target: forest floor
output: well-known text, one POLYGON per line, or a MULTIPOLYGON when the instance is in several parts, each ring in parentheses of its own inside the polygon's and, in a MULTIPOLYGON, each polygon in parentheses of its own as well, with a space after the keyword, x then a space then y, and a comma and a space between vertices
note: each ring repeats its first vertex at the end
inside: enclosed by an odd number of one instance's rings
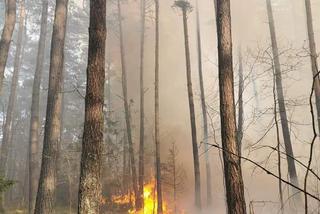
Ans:
MULTIPOLYGON (((11 210, 7 210, 6 214, 26 214, 28 213, 26 209, 9 209, 11 210)), ((56 213, 61 214, 70 214, 69 210, 67 209, 69 208, 58 208, 57 210, 56 208, 56 213)), ((76 211, 72 211, 71 214, 76 213, 76 211)))

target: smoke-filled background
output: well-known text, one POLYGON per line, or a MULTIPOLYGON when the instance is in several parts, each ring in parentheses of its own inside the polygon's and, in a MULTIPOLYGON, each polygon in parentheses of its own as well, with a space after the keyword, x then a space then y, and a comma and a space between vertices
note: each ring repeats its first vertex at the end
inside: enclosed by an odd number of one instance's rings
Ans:
MULTIPOLYGON (((238 84, 239 52, 241 52, 244 70, 244 134, 242 155, 258 163, 270 171, 277 173, 277 152, 271 149, 277 145, 274 115, 272 53, 266 6, 266 2, 262 0, 231 0, 235 97, 237 104, 238 84)), ((190 119, 188 102, 183 28, 181 11, 173 6, 174 0, 160 0, 160 125, 161 159, 164 164, 167 160, 173 142, 179 151, 177 158, 180 168, 185 170, 184 184, 178 197, 178 207, 186 213, 197 213, 194 208, 194 179, 190 119)), ((63 213, 71 203, 72 210, 76 210, 78 187, 82 132, 84 119, 84 104, 88 42, 89 8, 89 0, 70 0, 69 5, 65 51, 64 71, 62 148, 59 157, 57 179, 57 205, 63 213)), ((286 105, 295 157, 303 163, 307 164, 310 146, 313 136, 309 100, 312 83, 312 77, 309 54, 304 0, 273 0, 272 3, 282 71, 286 105)), ((32 83, 35 67, 37 46, 39 35, 41 1, 26 0, 27 15, 25 36, 14 121, 12 128, 13 132, 7 173, 10 179, 17 181, 13 187, 6 193, 7 200, 11 207, 18 208, 27 200, 27 159, 32 83)), ((106 98, 106 115, 110 116, 106 122, 106 147, 104 168, 102 177, 103 193, 106 198, 118 192, 118 182, 123 176, 123 144, 125 137, 125 128, 121 78, 121 67, 117 7, 115 1, 107 0, 107 28, 106 71, 107 77, 105 94, 106 98)), ((211 146, 206 152, 203 142, 202 121, 197 54, 196 25, 195 7, 188 15, 189 35, 191 55, 192 76, 196 113, 198 140, 201 168, 202 203, 205 211, 219 213, 226 213, 226 202, 223 179, 222 152, 211 146), (209 153, 212 176, 212 189, 213 197, 212 206, 206 207, 205 152, 209 153)), ((205 93, 207 104, 209 127, 209 144, 221 144, 220 126, 216 22, 213 0, 200 0, 199 5, 205 93)), ((121 1, 126 64, 128 75, 128 86, 134 145, 138 155, 139 133, 139 56, 141 23, 140 22, 140 0, 135 0, 121 1)), ((154 177, 154 65, 155 30, 153 1, 147 1, 147 11, 145 41, 145 118, 146 175, 149 181, 154 177)), ((279 213, 278 180, 264 172, 248 161, 242 160, 242 167, 247 207, 254 209, 255 213, 279 213)), ((55 2, 49 0, 49 17, 43 78, 41 85, 41 140, 43 138, 48 80, 51 32, 55 2)), ((17 36, 16 27, 5 73, 5 81, 1 103, 1 123, 4 122, 10 87, 17 36)), ((316 43, 320 44, 320 13, 320 2, 312 0, 313 20, 316 43)), ((308 191, 317 196, 319 195, 318 180, 310 175, 308 191)), ((292 192, 289 186, 283 184, 285 207, 289 207, 292 192)), ((318 160, 320 146, 316 145, 314 154, 313 171, 318 172, 318 160)), ((286 156, 282 155, 282 171, 284 179, 288 181, 286 156)), ((297 163, 299 181, 302 186, 306 169, 297 163)), ((0 29, 2 29, 4 17, 4 5, 3 0, 0 4, 0 29)), ((310 205, 316 213, 318 209, 317 201, 310 199, 310 205)), ((189 1, 194 7, 196 2, 189 1)))

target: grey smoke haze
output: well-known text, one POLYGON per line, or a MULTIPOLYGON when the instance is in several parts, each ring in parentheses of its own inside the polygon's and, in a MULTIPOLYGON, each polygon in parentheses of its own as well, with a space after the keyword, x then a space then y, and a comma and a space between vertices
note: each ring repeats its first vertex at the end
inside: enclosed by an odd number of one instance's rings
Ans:
MULTIPOLYGON (((269 148, 262 148, 249 152, 249 147, 260 139, 270 126, 273 116, 270 110, 273 106, 272 89, 272 71, 264 72, 269 66, 259 61, 254 63, 259 51, 263 53, 266 49, 271 54, 265 1, 249 0, 243 1, 231 1, 232 9, 233 42, 235 77, 235 87, 237 91, 237 66, 238 48, 241 44, 243 53, 246 57, 245 75, 252 73, 258 75, 256 81, 259 103, 259 109, 256 108, 252 83, 247 79, 244 93, 245 107, 245 121, 244 154, 254 160, 261 161, 269 170, 276 171, 276 155, 274 151, 269 161, 265 162, 271 152, 269 148), (253 121, 253 115, 259 111, 263 112, 269 108, 269 113, 262 116, 253 121)), ((165 159, 166 149, 172 140, 176 141, 181 153, 181 159, 188 171, 188 180, 190 187, 193 183, 192 151, 186 83, 183 32, 181 13, 172 8, 173 1, 166 0, 161 2, 161 41, 160 106, 162 142, 162 155, 165 159)), ((290 117, 294 151, 299 160, 306 162, 312 137, 311 118, 309 111, 308 99, 311 88, 311 75, 309 58, 306 57, 307 39, 304 1, 273 1, 275 21, 280 51, 284 53, 280 56, 284 70, 289 69, 284 76, 285 93, 290 117)), ((206 1, 200 0, 201 27, 202 31, 205 81, 205 91, 209 106, 218 112, 217 52, 215 22, 213 7, 213 1, 206 1)), ((243 168, 247 204, 251 201, 266 201, 265 204, 255 204, 255 212, 260 213, 276 213, 278 208, 272 203, 278 200, 277 180, 256 169, 252 164, 244 161, 243 168)), ((138 113, 138 101, 139 96, 138 85, 138 62, 137 58, 139 47, 138 20, 130 17, 138 17, 138 5, 133 6, 132 2, 125 6, 126 12, 124 17, 129 78, 130 82, 130 95, 135 101, 135 108, 138 113)), ((147 125, 153 125, 153 101, 153 32, 152 21, 148 22, 146 57, 146 85, 147 125)), ((196 49, 195 12, 188 15, 190 42, 192 59, 193 87, 196 92, 198 137, 199 143, 202 139, 201 129, 202 125, 200 104, 196 49)), ((214 210, 220 213, 225 212, 224 204, 225 200, 221 170, 221 164, 218 151, 214 147, 210 152, 213 176, 214 210)), ((119 69, 117 62, 119 51, 117 41, 111 35, 111 58, 115 65, 115 70, 119 69)), ((273 127, 259 145, 276 146, 275 129, 273 127)), ((212 109, 210 113, 213 118, 216 137, 220 143, 219 116, 212 109)), ((318 21, 320 17, 318 13, 314 12, 315 39, 320 42, 318 21)), ((187 188, 191 192, 184 202, 190 206, 193 199, 192 192, 194 188, 187 188)), ((312 7, 315 12, 320 8, 320 3, 312 0, 312 7)), ((305 171, 298 165, 298 174, 302 179, 305 171)), ((201 174, 205 185, 205 168, 202 166, 201 174)), ((283 158, 283 170, 286 171, 286 160, 283 158)), ((214 143, 212 130, 209 143, 214 143)), ((203 184, 203 199, 205 199, 205 188, 203 184)), ((138 114, 134 124, 138 125, 138 114)), ((201 159, 204 167, 204 155, 201 159)), ((120 74, 116 71, 119 81, 120 74)), ((136 140, 139 135, 136 131, 136 140)), ((148 132, 149 137, 153 132, 148 132)))
MULTIPOLYGON (((244 71, 246 76, 244 96, 245 108, 245 129, 243 144, 243 155, 257 161, 270 170, 276 173, 276 153, 262 145, 276 146, 275 127, 271 128, 273 121, 272 73, 268 60, 268 53, 271 53, 265 0, 231 0, 235 85, 235 94, 237 95, 237 86, 238 50, 241 44, 244 61, 244 71), (258 97, 254 97, 254 86, 251 80, 252 74, 255 81, 258 97)), ((188 103, 185 66, 184 44, 181 13, 172 7, 174 0, 160 0, 160 121, 162 161, 166 159, 169 147, 174 140, 180 151, 179 159, 188 172, 186 193, 180 200, 181 206, 185 208, 187 213, 193 213, 193 173, 192 150, 188 103)), ((281 55, 280 58, 284 72, 284 88, 290 121, 290 127, 294 153, 299 160, 306 164, 312 135, 310 108, 308 100, 311 89, 311 71, 307 48, 307 35, 304 0, 273 0, 273 5, 276 28, 281 55)), ((209 143, 220 143, 220 128, 218 88, 217 49, 213 0, 200 0, 200 20, 202 37, 205 89, 210 121, 210 133, 209 143)), ((123 3, 124 32, 130 97, 134 102, 131 109, 133 121, 134 141, 137 149, 139 135, 139 1, 130 0, 123 3)), ((251 201, 262 201, 266 203, 254 203, 255 213, 278 213, 278 205, 272 202, 278 202, 278 181, 256 168, 250 163, 242 161, 246 199, 248 206, 251 201)), ((77 34, 67 34, 66 46, 71 49, 66 50, 66 70, 70 72, 71 76, 84 75, 86 70, 87 40, 87 26, 80 27, 73 25, 76 19, 83 19, 83 23, 88 24, 88 16, 73 16, 71 11, 68 22, 69 31, 82 33, 77 40, 77 34), (68 54, 73 51, 77 58, 68 54), (76 39, 78 45, 74 46, 76 39)), ((153 19, 149 18, 147 22, 145 63, 146 147, 153 147, 154 74, 154 27, 153 19)), ((112 108, 117 119, 123 119, 123 111, 121 81, 120 51, 119 47, 118 30, 110 25, 108 30, 107 61, 111 64, 112 72, 111 76, 112 108)), ((195 12, 193 10, 188 16, 193 82, 195 94, 198 135, 198 142, 203 142, 199 84, 197 64, 197 57, 195 12)), ((216 149, 212 148, 209 152, 212 165, 213 189, 213 208, 207 212, 225 213, 225 198, 220 156, 216 149)), ((69 117, 65 130, 76 128, 71 127, 71 121, 76 123, 80 136, 83 122, 83 112, 72 115, 77 106, 84 110, 84 101, 76 92, 65 94, 65 98, 69 106, 64 112, 69 117)), ((312 0, 314 27, 316 42, 320 43, 320 1, 312 0)), ((202 190, 203 202, 205 205, 205 178, 204 155, 200 157, 201 162, 202 190)), ((84 86, 84 81, 69 77, 66 81, 66 88, 70 89, 72 85, 84 86)), ((42 104, 44 107, 47 84, 48 58, 44 73, 42 104)), ((28 79, 34 70, 30 56, 24 61, 31 65, 22 76, 28 79)), ((85 10, 82 0, 69 0, 72 7, 85 10)), ((317 180, 310 177, 310 192, 317 194, 317 180)), ((313 169, 318 171, 318 161, 320 146, 317 144, 313 169)), ((107 1, 109 17, 116 12, 116 8, 111 1, 107 1)), ((29 34, 30 43, 36 43, 38 32, 29 34)), ((305 169, 297 165, 301 185, 305 169)), ((285 158, 282 162, 284 178, 288 179, 285 158)), ((6 71, 6 76, 11 78, 12 58, 6 71)), ((30 30, 39 21, 34 17, 28 25, 30 30)), ((152 160, 147 171, 151 174, 153 165, 152 160)), ((71 141, 79 136, 68 136, 67 139, 71 141)), ((288 187, 285 186, 285 197, 288 198, 288 187)), ((50 47, 49 39, 47 39, 47 53, 50 47)), ((1 9, 0 20, 4 19, 1 9)), ((315 202, 310 200, 311 205, 316 206, 315 202)), ((200 144, 201 155, 204 147, 200 144)), ((5 87, 6 95, 10 87, 5 87)), ((4 23, 0 22, 0 30, 4 23)), ((21 101, 21 105, 29 105, 21 101)), ((28 127, 23 128, 27 133, 28 127)), ((194 6, 194 0, 190 1, 194 6)), ((51 8, 51 20, 53 12, 51 8)), ((20 92, 22 97, 24 92, 20 92)))

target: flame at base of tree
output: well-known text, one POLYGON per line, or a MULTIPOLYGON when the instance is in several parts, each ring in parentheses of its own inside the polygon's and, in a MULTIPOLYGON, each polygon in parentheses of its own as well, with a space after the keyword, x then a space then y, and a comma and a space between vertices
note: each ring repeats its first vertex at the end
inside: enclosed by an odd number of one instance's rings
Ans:
MULTIPOLYGON (((146 184, 144 186, 143 191, 144 209, 142 210, 137 211, 134 209, 129 211, 130 214, 156 214, 157 212, 157 208, 158 202, 157 197, 156 186, 155 181, 150 182, 152 183, 146 184)), ((163 212, 164 214, 168 214, 170 213, 168 209, 167 208, 167 204, 164 199, 163 204, 163 212)))
MULTIPOLYGON (((157 207, 158 203, 157 199, 156 184, 154 180, 153 181, 149 183, 144 185, 143 192, 144 209, 142 210, 136 210, 133 208, 129 209, 128 212, 130 214, 157 214, 157 207)), ((134 207, 135 202, 134 197, 134 193, 132 192, 127 193, 129 194, 118 196, 113 196, 112 199, 112 203, 114 204, 121 205, 125 205, 129 204, 133 205, 130 207, 134 207)), ((173 213, 168 209, 168 206, 166 200, 163 200, 163 214, 169 214, 173 213)))

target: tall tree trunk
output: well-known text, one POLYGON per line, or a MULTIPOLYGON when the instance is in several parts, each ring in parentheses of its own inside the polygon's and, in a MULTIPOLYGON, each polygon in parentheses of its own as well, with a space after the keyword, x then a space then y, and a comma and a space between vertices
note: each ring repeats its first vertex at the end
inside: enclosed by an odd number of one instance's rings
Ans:
MULTIPOLYGON (((23 39, 25 28, 25 4, 24 0, 22 0, 20 4, 19 15, 20 15, 19 20, 19 26, 17 42, 15 55, 14 60, 14 68, 12 76, 12 81, 11 83, 9 99, 7 109, 5 122, 3 130, 3 138, 1 147, 0 160, 0 175, 3 177, 7 177, 6 175, 8 158, 11 145, 11 139, 14 114, 17 92, 18 83, 20 68, 22 47, 23 39)), ((0 203, 0 210, 4 208, 3 199, 0 203)))
POLYGON ((83 139, 82 147, 81 166, 78 213, 81 214, 85 214, 89 213, 96 214, 100 214, 101 184, 101 169, 102 163, 104 123, 104 114, 103 110, 104 102, 105 65, 106 32, 106 0, 90 0, 90 14, 89 37, 88 65, 87 70, 87 80, 85 104, 85 117, 83 139))
POLYGON ((239 79, 238 98, 238 119, 237 134, 237 138, 239 154, 241 155, 242 153, 242 145, 243 133, 244 115, 243 96, 244 89, 244 85, 243 68, 242 55, 241 48, 239 48, 239 79))
POLYGON ((6 0, 5 7, 5 22, 2 33, 0 43, 0 95, 2 90, 3 85, 4 73, 7 61, 10 46, 15 25, 16 19, 16 0, 6 0))
POLYGON ((189 106, 190 116, 190 121, 192 137, 193 159, 194 165, 195 187, 195 204, 198 209, 201 209, 201 197, 200 168, 197 138, 196 126, 195 113, 193 95, 192 83, 191 68, 190 56, 189 43, 188 32, 187 13, 189 9, 187 5, 185 5, 181 7, 183 15, 183 25, 184 29, 185 45, 186 68, 187 83, 188 93, 189 106))
POLYGON ((206 187, 207 193, 207 206, 210 206, 212 202, 212 190, 211 167, 210 163, 208 149, 209 151, 208 140, 208 130, 207 111, 204 86, 203 78, 202 55, 202 50, 201 33, 200 22, 199 9, 198 0, 196 0, 196 13, 197 35, 197 39, 198 61, 198 68, 200 85, 201 105, 202 110, 203 126, 203 139, 205 156, 206 168, 206 179, 207 189, 206 187))
MULTIPOLYGON (((310 0, 305 0, 306 15, 307 25, 308 36, 309 44, 310 56, 312 72, 312 76, 314 76, 317 74, 319 67, 318 69, 318 64, 317 59, 318 57, 316 49, 316 45, 314 35, 313 22, 311 5, 310 0)), ((314 84, 315 97, 316 103, 317 112, 318 130, 320 134, 320 82, 319 78, 316 78, 314 84)))
MULTIPOLYGON (((64 183, 65 174, 63 174, 62 167, 62 161, 64 161, 64 158, 62 152, 63 137, 64 123, 64 105, 65 101, 64 82, 64 71, 63 71, 61 80, 62 84, 61 89, 61 102, 60 125, 59 138, 57 148, 57 152, 55 168, 56 184, 56 189, 59 189, 60 185, 64 183)), ((56 193, 55 196, 55 200, 54 198, 55 203, 59 203, 59 197, 60 197, 59 193, 56 193)))
POLYGON ((28 207, 29 213, 33 213, 34 208, 35 194, 37 190, 39 171, 39 162, 38 164, 39 156, 39 133, 40 121, 39 116, 40 112, 39 108, 40 104, 40 89, 41 79, 43 67, 45 53, 45 47, 47 31, 48 7, 48 0, 42 0, 42 12, 41 19, 40 36, 38 46, 38 50, 36 63, 36 67, 34 77, 32 93, 31 110, 30 126, 29 141, 29 193, 28 207))
POLYGON ((173 163, 172 162, 173 167, 172 172, 173 170, 173 193, 174 209, 174 214, 177 214, 177 192, 178 194, 177 187, 177 175, 176 171, 177 173, 176 166, 176 157, 174 155, 176 155, 177 154, 175 144, 173 144, 172 149, 172 154, 174 154, 173 157, 172 159, 173 163))
POLYGON ((68 196, 69 214, 72 214, 73 201, 72 198, 73 197, 72 194, 73 194, 72 189, 72 166, 71 166, 69 158, 67 156, 65 157, 67 162, 69 172, 68 170, 67 174, 68 188, 68 196))
MULTIPOLYGON (((16 145, 13 140, 13 137, 16 131, 14 127, 15 127, 14 118, 12 122, 12 127, 10 133, 9 139, 8 139, 10 147, 9 146, 9 151, 7 163, 7 176, 8 180, 14 180, 16 179, 15 175, 16 171, 16 164, 14 159, 15 155, 15 151, 14 151, 16 147, 15 147, 16 145)), ((6 192, 5 193, 5 199, 4 197, 5 204, 11 205, 13 201, 13 197, 14 191, 16 187, 15 186, 11 188, 6 192)), ((16 117, 16 113, 14 113, 14 117, 16 117)))
POLYGON ((61 113, 61 95, 63 74, 64 54, 64 48, 67 16, 68 0, 56 0, 56 5, 51 45, 49 81, 45 127, 42 157, 41 169, 35 208, 35 214, 41 214, 45 213, 48 214, 53 213, 56 175, 56 165, 58 149, 58 143, 60 139, 61 113))
POLYGON ((139 156, 139 195, 137 203, 137 208, 140 209, 144 207, 143 198, 144 176, 144 113, 144 61, 144 57, 145 35, 145 0, 141 0, 141 6, 140 10, 141 14, 140 45, 140 135, 139 156))
POLYGON ((218 43, 219 78, 220 104, 222 146, 224 151, 223 155, 224 163, 224 173, 226 188, 228 211, 229 214, 242 214, 246 213, 246 207, 244 193, 244 188, 239 157, 230 154, 229 152, 239 154, 236 135, 236 118, 235 114, 234 91, 233 63, 232 54, 232 46, 231 23, 230 0, 217 0, 217 21, 218 43))
POLYGON ((138 191, 137 176, 136 170, 135 159, 133 144, 131 126, 130 112, 129 105, 128 97, 127 84, 127 74, 125 56, 125 51, 123 34, 122 23, 122 16, 121 5, 120 0, 117 0, 118 13, 118 17, 120 33, 120 45, 121 59, 122 81, 123 96, 125 115, 127 134, 129 150, 129 154, 130 162, 132 177, 132 183, 133 189, 135 196, 135 201, 138 201, 138 197, 139 195, 138 191))
POLYGON ((21 196, 20 207, 23 207, 28 208, 29 194, 29 161, 29 155, 27 152, 26 161, 24 165, 23 182, 21 183, 22 187, 22 193, 23 195, 21 196))
MULTIPOLYGON (((110 121, 111 119, 112 112, 112 108, 111 91, 111 70, 112 72, 110 62, 107 62, 107 66, 108 66, 106 74, 107 74, 107 86, 106 86, 107 88, 106 93, 107 93, 106 97, 107 101, 107 121, 110 121)), ((110 129, 110 125, 108 123, 107 126, 108 130, 110 129)), ((111 137, 107 136, 107 139, 111 140, 109 138, 111 137)), ((107 133, 108 135, 111 133, 107 133)))
MULTIPOLYGON (((277 41, 276 35, 273 15, 272 8, 270 0, 266 0, 267 6, 267 10, 269 23, 270 35, 271 39, 273 56, 273 60, 276 78, 276 85, 280 117, 282 128, 283 137, 287 156, 288 167, 288 171, 290 178, 291 183, 297 186, 299 186, 295 163, 290 134, 287 116, 282 83, 281 69, 277 41)), ((297 203, 300 195, 295 188, 292 188, 292 192, 295 199, 297 199, 296 201, 297 203)))
POLYGON ((127 179, 129 172, 127 164, 128 163, 127 158, 128 149, 127 148, 127 139, 126 132, 123 137, 123 142, 122 159, 123 162, 122 167, 122 186, 123 194, 126 194, 128 189, 127 186, 128 186, 127 181, 127 179))
POLYGON ((159 64, 159 51, 160 45, 159 47, 160 42, 159 25, 160 20, 159 19, 159 0, 155 0, 155 121, 155 154, 156 176, 157 199, 158 203, 157 206, 158 214, 162 214, 163 210, 162 190, 161 175, 161 171, 160 140, 160 129, 159 124, 160 120, 159 109, 159 69, 160 65, 159 64))

